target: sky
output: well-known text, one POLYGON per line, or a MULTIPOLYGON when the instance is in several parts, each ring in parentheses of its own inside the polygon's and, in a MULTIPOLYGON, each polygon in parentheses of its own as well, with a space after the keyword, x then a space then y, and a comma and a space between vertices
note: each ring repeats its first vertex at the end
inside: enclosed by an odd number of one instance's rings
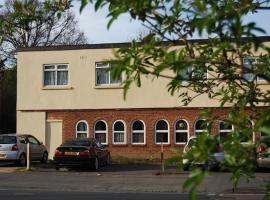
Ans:
MULTIPOLYGON (((126 14, 119 17, 119 19, 114 22, 108 31, 107 26, 108 18, 106 18, 108 13, 106 9, 103 9, 97 12, 94 11, 93 5, 89 4, 80 14, 79 10, 80 2, 75 2, 73 9, 77 16, 79 21, 80 29, 85 32, 89 43, 106 43, 127 42, 137 38, 139 33, 147 32, 146 30, 138 21, 132 20, 130 16, 126 14)), ((254 21, 260 27, 261 27, 267 31, 265 35, 270 35, 270 11, 261 10, 257 13, 253 14, 249 14, 243 21, 248 22, 254 21)))

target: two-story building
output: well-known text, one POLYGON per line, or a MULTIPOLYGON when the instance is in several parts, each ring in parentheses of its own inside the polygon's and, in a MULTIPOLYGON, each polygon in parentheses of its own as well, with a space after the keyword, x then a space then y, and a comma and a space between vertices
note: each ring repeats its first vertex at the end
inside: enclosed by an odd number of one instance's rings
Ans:
MULTIPOLYGON (((199 132, 203 132, 205 128, 199 116, 203 108, 214 108, 217 115, 226 117, 226 109, 218 109, 219 102, 208 98, 207 94, 194 99, 189 105, 183 106, 177 95, 171 97, 166 88, 169 80, 161 77, 153 81, 153 77, 150 75, 143 77, 141 89, 134 86, 128 91, 127 99, 123 100, 123 89, 120 82, 125 79, 114 80, 110 73, 110 66, 101 62, 113 57, 112 48, 128 47, 128 43, 120 43, 116 44, 95 44, 75 46, 37 47, 18 49, 17 83, 17 133, 31 133, 46 144, 51 158, 57 146, 69 138, 82 137, 96 137, 110 149, 113 157, 118 155, 127 157, 146 158, 159 156, 161 142, 164 146, 165 155, 172 155, 170 148, 175 147, 183 147, 189 138, 199 132)), ((217 123, 213 128, 215 133, 223 134, 232 131, 217 123)), ((194 40, 193 42, 205 43, 207 40, 194 40)), ((264 37, 264 41, 270 41, 269 37, 264 37)))

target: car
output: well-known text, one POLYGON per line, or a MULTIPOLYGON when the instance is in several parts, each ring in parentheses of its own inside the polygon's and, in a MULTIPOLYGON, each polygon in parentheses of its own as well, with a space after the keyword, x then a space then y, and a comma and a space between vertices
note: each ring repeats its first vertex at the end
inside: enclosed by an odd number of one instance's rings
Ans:
POLYGON ((261 136, 259 140, 259 144, 257 150, 257 167, 260 168, 270 168, 270 136, 261 136))
POLYGON ((58 170, 62 167, 72 167, 77 166, 84 167, 90 167, 96 170, 101 166, 104 165, 110 165, 111 163, 111 157, 110 153, 99 141, 94 138, 85 138, 83 139, 74 139, 68 140, 62 144, 56 149, 54 157, 55 166, 56 170, 58 170))
MULTIPOLYGON (((191 164, 196 166, 207 167, 211 168, 212 169, 219 169, 222 162, 224 158, 224 152, 221 151, 221 145, 222 144, 218 143, 216 145, 216 151, 211 158, 211 159, 206 162, 201 162, 203 163, 197 162, 194 163, 194 162, 187 159, 183 159, 183 164, 184 170, 188 170, 191 165, 191 164), (207 165, 209 166, 206 166, 207 165)), ((197 137, 192 136, 194 137, 190 137, 187 143, 184 148, 183 152, 184 154, 188 152, 191 149, 197 138, 197 137)))
POLYGON ((4 134, 0 135, 0 162, 14 162, 21 166, 25 166, 27 163, 27 158, 26 160, 27 152, 27 143, 30 143, 31 153, 31 157, 32 161, 39 161, 45 164, 48 160, 48 152, 45 146, 37 139, 34 136, 25 134, 17 134, 13 133, 15 134, 4 134))

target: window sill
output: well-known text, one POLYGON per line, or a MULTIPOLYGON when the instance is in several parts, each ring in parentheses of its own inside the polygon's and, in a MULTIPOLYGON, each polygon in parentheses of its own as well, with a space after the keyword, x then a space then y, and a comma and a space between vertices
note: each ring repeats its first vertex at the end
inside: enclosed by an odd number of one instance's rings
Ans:
POLYGON ((123 86, 122 86, 118 84, 113 85, 109 85, 103 84, 105 85, 98 85, 94 86, 94 89, 123 89, 123 86))
POLYGON ((40 89, 45 90, 66 90, 75 89, 73 87, 69 86, 45 86, 40 89))
POLYGON ((136 147, 146 147, 148 145, 146 144, 140 144, 132 143, 131 146, 136 147))
MULTIPOLYGON (((163 145, 165 147, 167 146, 171 146, 171 144, 167 143, 165 144, 164 142, 163 145)), ((161 143, 155 143, 155 145, 160 146, 162 145, 161 143)))

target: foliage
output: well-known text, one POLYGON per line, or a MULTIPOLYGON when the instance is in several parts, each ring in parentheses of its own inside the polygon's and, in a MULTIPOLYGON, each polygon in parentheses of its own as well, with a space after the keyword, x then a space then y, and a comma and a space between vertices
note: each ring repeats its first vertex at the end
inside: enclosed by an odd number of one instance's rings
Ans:
MULTIPOLYGON (((224 167, 233 172, 232 181, 235 188, 241 175, 246 174, 248 178, 254 166, 254 146, 247 150, 241 141, 246 140, 251 144, 253 140, 253 132, 263 131, 270 134, 269 120, 270 116, 269 110, 270 96, 269 86, 260 84, 259 79, 268 85, 270 81, 269 48, 257 35, 266 32, 254 22, 248 22, 244 20, 245 15, 257 13, 261 6, 269 6, 269 0, 188 0, 139 0, 135 1, 123 0, 90 0, 98 11, 101 7, 107 7, 109 11, 108 29, 121 14, 128 13, 132 19, 140 20, 150 33, 139 43, 133 41, 130 48, 122 48, 115 51, 115 60, 109 61, 116 65, 112 75, 116 78, 125 73, 124 90, 124 95, 126 99, 127 92, 133 83, 140 88, 142 82, 141 78, 146 75, 150 75, 156 78, 165 78, 169 79, 168 90, 172 95, 178 94, 180 102, 186 105, 199 95, 207 95, 210 100, 218 100, 221 107, 230 107, 226 123, 234 125, 234 130, 224 142, 222 148, 225 153, 224 167), (207 40, 188 40, 196 36, 206 37, 207 40), (249 119, 257 123, 253 128, 247 126, 249 119), (178 49, 173 47, 179 45, 178 49), (207 79, 204 72, 208 74, 207 79)), ((186 153, 184 157, 207 162, 217 138, 213 138, 211 125, 223 119, 207 111, 202 115, 207 114, 208 129, 205 136, 201 136, 191 153, 186 153)), ((191 199, 195 199, 195 193, 207 171, 194 169, 184 185, 185 189, 190 189, 191 199)), ((88 1, 82 0, 81 11, 88 1)))
POLYGON ((13 58, 15 51, 18 47, 24 47, 43 46, 81 44, 87 43, 83 32, 78 29, 78 24, 74 14, 69 10, 71 6, 71 2, 66 0, 64 1, 48 0, 44 1, 34 0, 7 0, 1 8, 0 11, 0 25, 1 45, 2 57, 13 58))

